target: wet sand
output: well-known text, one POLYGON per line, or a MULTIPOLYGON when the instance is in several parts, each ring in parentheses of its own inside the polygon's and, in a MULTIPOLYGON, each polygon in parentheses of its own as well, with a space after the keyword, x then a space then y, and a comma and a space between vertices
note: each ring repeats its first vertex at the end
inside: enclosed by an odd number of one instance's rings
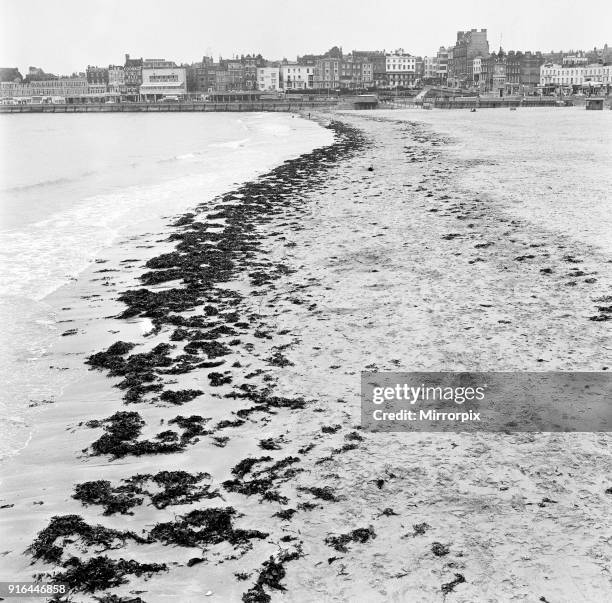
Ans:
POLYGON ((359 379, 361 370, 602 370, 610 364, 609 260, 599 252, 507 216, 494 199, 457 190, 452 179, 472 167, 444 152, 451 142, 424 125, 379 115, 346 113, 340 117, 334 145, 292 161, 183 218, 170 220, 166 229, 116 247, 91 272, 59 293, 68 331, 57 354, 64 367, 82 374, 55 404, 41 404, 37 431, 27 449, 2 470, 1 524, 3 577, 25 579, 37 572, 59 574, 76 588, 75 601, 94 601, 87 589, 145 601, 268 601, 407 601, 603 600, 609 587, 606 529, 609 502, 610 438, 604 434, 367 434, 359 428, 359 379), (126 580, 123 585, 104 578, 106 569, 126 580))

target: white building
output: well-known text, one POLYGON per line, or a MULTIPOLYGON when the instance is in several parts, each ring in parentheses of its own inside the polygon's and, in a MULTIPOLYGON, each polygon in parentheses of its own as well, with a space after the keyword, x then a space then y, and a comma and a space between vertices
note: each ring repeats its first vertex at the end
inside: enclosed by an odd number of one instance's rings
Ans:
POLYGON ((34 81, 30 83, 8 82, 0 82, 0 97, 5 98, 30 98, 34 96, 61 98, 74 98, 83 97, 88 94, 88 85, 87 80, 84 74, 67 77, 61 77, 51 80, 44 80, 34 81))
POLYGON ((398 49, 392 54, 386 55, 386 69, 387 73, 402 72, 416 72, 416 58, 407 53, 405 53, 403 49, 398 49))
POLYGON ((314 66, 303 65, 296 63, 289 63, 281 66, 280 70, 282 86, 285 90, 293 90, 312 89, 314 86, 314 66))
POLYGON ((109 65, 109 76, 108 89, 110 93, 116 94, 120 94, 125 92, 125 76, 124 67, 122 66, 109 65))
POLYGON ((446 82, 448 73, 449 50, 442 46, 438 50, 436 58, 437 68, 437 75, 438 79, 442 82, 446 82))
POLYGON ((540 85, 545 86, 551 86, 569 88, 576 86, 607 86, 612 85, 612 65, 593 64, 584 66, 577 66, 575 63, 568 66, 550 63, 546 63, 540 67, 540 85))
POLYGON ((429 80, 437 78, 437 57, 431 57, 425 56, 423 59, 423 75, 424 79, 429 80))
POLYGON ((280 69, 277 67, 263 67, 257 69, 257 73, 258 89, 261 91, 276 91, 280 89, 280 69))
POLYGON ((402 49, 398 49, 394 53, 385 55, 386 74, 388 86, 393 87, 407 87, 413 85, 416 77, 416 58, 407 53, 402 49))
POLYGON ((179 97, 186 94, 186 71, 184 68, 172 67, 170 68, 153 68, 147 69, 143 68, 142 73, 142 83, 140 87, 140 95, 147 100, 159 100, 166 96, 170 97, 175 96, 179 97))

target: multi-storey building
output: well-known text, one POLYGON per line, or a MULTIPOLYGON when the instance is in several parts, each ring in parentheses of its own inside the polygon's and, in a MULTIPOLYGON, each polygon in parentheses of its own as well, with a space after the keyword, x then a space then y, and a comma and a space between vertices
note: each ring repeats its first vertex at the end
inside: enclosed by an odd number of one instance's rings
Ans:
POLYGON ((346 89, 361 90, 373 86, 373 65, 369 60, 350 54, 344 57, 340 62, 340 87, 346 89))
POLYGON ((485 92, 487 84, 486 77, 487 71, 486 60, 485 58, 484 73, 483 70, 483 58, 479 56, 473 59, 472 74, 474 86, 481 91, 485 92))
POLYGON ((93 85, 106 86, 109 80, 109 75, 108 68, 99 67, 95 66, 87 66, 86 70, 86 74, 87 80, 89 85, 93 85))
POLYGON ((431 83, 437 80, 437 57, 424 56, 423 59, 423 80, 427 83, 431 83))
POLYGON ((186 72, 185 68, 173 67, 163 67, 161 68, 143 68, 142 73, 142 83, 140 87, 140 96, 146 100, 158 100, 168 96, 174 96, 181 97, 186 94, 186 72))
POLYGON ((523 93, 530 92, 534 92, 539 85, 540 81, 540 68, 545 62, 541 52, 533 52, 529 51, 521 54, 521 62, 520 67, 521 71, 520 80, 521 90, 523 93))
POLYGON ((113 94, 122 95, 126 93, 125 78, 124 66, 109 65, 108 72, 108 91, 113 94))
POLYGON ((286 90, 297 90, 312 89, 314 86, 314 65, 304 65, 296 62, 294 63, 283 63, 280 68, 281 85, 286 90))
POLYGON ((72 101, 84 97, 88 94, 88 83, 85 74, 80 74, 67 77, 58 77, 48 80, 37 80, 30 82, 0 82, 0 96, 3 98, 12 98, 17 99, 21 98, 42 97, 60 98, 72 101))
POLYGON ((142 82, 143 58, 131 59, 129 54, 125 54, 124 72, 125 92, 128 99, 133 100, 137 100, 140 93, 140 86, 142 82))
POLYGON ((258 81, 258 89, 261 91, 278 91, 280 88, 280 71, 279 67, 257 67, 258 81))
POLYGON ((440 84, 444 84, 447 82, 448 72, 449 53, 449 49, 441 46, 438 51, 436 56, 437 74, 437 79, 440 84))
POLYGON ((487 39, 487 29, 478 30, 473 28, 469 31, 461 31, 457 32, 457 39, 452 51, 452 59, 448 57, 448 85, 454 87, 470 87, 473 82, 473 59, 479 56, 487 59, 489 55, 489 45, 487 39))
POLYGON ((360 60, 372 64, 372 85, 375 87, 385 87, 387 83, 386 78, 386 55, 385 51, 361 51, 353 50, 351 53, 355 60, 360 60))
POLYGON ((326 57, 327 58, 321 58, 316 61, 314 73, 314 87, 320 89, 340 89, 340 66, 342 59, 326 57))
POLYGON ((473 84, 480 92, 491 92, 497 95, 504 94, 511 95, 533 93, 539 84, 540 72, 540 67, 544 60, 541 53, 514 51, 506 53, 500 48, 499 52, 490 54, 488 58, 482 57, 475 57, 472 62, 473 84))
POLYGON ((609 95, 612 86, 612 65, 604 65, 600 63, 578 66, 574 65, 570 66, 565 66, 546 62, 541 66, 540 73, 540 85, 550 90, 559 89, 570 91, 576 91, 581 88, 595 88, 609 95))
POLYGON ((186 71, 186 79, 187 91, 190 93, 205 93, 214 92, 216 85, 216 77, 218 66, 214 64, 213 58, 204 56, 201 62, 190 65, 185 67, 186 71))
POLYGON ((257 69, 264 66, 265 62, 261 56, 262 55, 254 56, 248 55, 245 57, 241 57, 241 61, 244 67, 243 80, 243 86, 244 90, 251 91, 258 89, 258 78, 257 69))
POLYGON ((416 72, 417 62, 417 58, 407 53, 402 49, 398 49, 394 53, 385 55, 386 69, 386 78, 387 86, 391 88, 397 88, 402 87, 406 88, 414 85, 417 76, 416 72))
POLYGON ((240 60, 237 59, 233 60, 224 61, 227 72, 227 82, 226 90, 231 91, 240 91, 245 89, 245 80, 244 82, 245 69, 243 64, 240 60))

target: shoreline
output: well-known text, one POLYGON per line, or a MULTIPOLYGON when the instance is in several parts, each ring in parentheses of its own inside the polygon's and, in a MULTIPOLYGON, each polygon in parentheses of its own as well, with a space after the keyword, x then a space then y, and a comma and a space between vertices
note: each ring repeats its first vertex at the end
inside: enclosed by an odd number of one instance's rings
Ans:
MULTIPOLYGON (((332 139, 331 135, 312 120, 292 119, 287 115, 267 116, 253 114, 236 120, 254 118, 245 134, 250 136, 251 144, 232 145, 231 153, 223 148, 223 159, 212 172, 205 164, 198 174, 180 173, 169 175, 165 172, 156 179, 140 182, 128 181, 125 189, 97 194, 89 190, 52 192, 55 197, 64 194, 75 202, 55 215, 44 216, 40 224, 26 224, 22 232, 15 227, 17 238, 13 241, 11 232, 6 233, 7 247, 4 264, 8 281, 3 301, 6 320, 16 322, 11 332, 19 345, 19 354, 5 360, 7 366, 16 368, 12 375, 7 368, 7 386, 14 376, 28 380, 5 391, 3 416, 10 425, 11 438, 0 448, 0 463, 27 439, 26 428, 31 422, 25 409, 27 405, 41 404, 59 397, 64 386, 73 380, 65 377, 81 367, 72 366, 70 371, 46 371, 44 365, 64 362, 60 354, 55 355, 52 349, 61 343, 68 343, 68 353, 76 338, 64 334, 70 318, 62 308, 88 303, 86 296, 94 293, 103 297, 113 290, 111 279, 117 272, 104 273, 108 264, 100 263, 107 255, 115 260, 114 270, 124 270, 125 265, 115 255, 117 244, 127 251, 125 257, 140 257, 145 252, 136 239, 150 233, 165 232, 172 215, 188 211, 204 199, 212 199, 223 192, 259 176, 286 159, 290 159, 332 139), (68 230, 69 236, 59 247, 72 250, 70 263, 60 254, 60 263, 53 263, 53 253, 34 262, 37 241, 42 249, 49 249, 58 233, 58 225, 68 220, 74 227, 68 230), (79 287, 84 279, 93 290, 84 291, 76 305, 73 300, 63 301, 64 292, 57 291, 65 286, 67 293, 79 287), (20 336, 30 324, 29 337, 21 344, 20 336), (18 253, 21 261, 9 263, 10 253, 18 253), (131 205, 122 203, 125 196, 133 197, 131 205), (9 304, 24 309, 16 313, 9 304), (130 240, 134 241, 135 252, 130 251, 130 240), (238 170, 232 166, 232 161, 239 162, 238 170)), ((144 179, 149 174, 140 172, 144 179)))
MULTIPOLYGON (((13 542, 31 542, 53 515, 78 514, 86 521, 55 522, 36 552, 49 561, 51 536, 81 535, 67 550, 84 560, 88 553, 166 566, 121 567, 130 583, 111 590, 126 597, 136 589, 182 601, 200 600, 202 591, 212 590, 211 600, 264 601, 283 592, 297 602, 305 592, 352 600, 367 593, 369 601, 412 596, 433 601, 453 592, 464 600, 479 598, 495 571, 494 595, 544 596, 556 601, 575 593, 604 596, 603 560, 590 550, 573 548, 583 584, 570 583, 576 571, 559 562, 576 522, 602 548, 597 529, 605 524, 604 472, 607 438, 601 434, 444 435, 406 434, 381 436, 361 433, 358 424, 358 372, 375 361, 379 370, 434 366, 441 370, 474 369, 478 357, 502 370, 540 368, 601 370, 599 349, 605 341, 607 323, 587 320, 598 315, 591 298, 604 295, 611 275, 598 275, 596 283, 584 283, 591 273, 606 268, 599 256, 584 257, 585 247, 502 215, 493 200, 468 199, 452 189, 452 174, 464 167, 444 156, 445 139, 421 124, 376 116, 342 115, 336 145, 290 160, 260 178, 222 195, 217 208, 203 210, 208 227, 186 215, 167 230, 179 250, 159 255, 159 234, 148 238, 148 270, 142 285, 156 294, 132 293, 111 304, 115 316, 123 312, 127 320, 100 320, 99 333, 88 333, 83 349, 96 343, 94 365, 116 374, 113 381, 95 370, 64 409, 52 408, 57 431, 69 424, 67 451, 38 438, 33 461, 60 462, 63 470, 45 483, 53 495, 33 516, 24 509, 27 496, 16 507, 2 510, 3 524, 14 516, 24 535, 13 542), (535 521, 548 522, 532 560, 523 546, 535 521), (108 479, 111 488, 84 488, 80 502, 69 497, 74 484, 108 479), (482 281, 477 289, 450 288, 450 282, 469 284, 477 267, 482 281), (565 257, 580 258, 582 276, 560 274, 573 268, 565 257), (188 472, 169 485, 159 469, 188 472), (547 311, 547 324, 533 332, 534 314, 547 311), (119 530, 90 538, 87 525, 119 530), (501 477, 493 484, 488 469, 502 463, 501 477), (543 475, 552 458, 564 471, 543 475), (231 574, 236 567, 251 567, 245 579, 231 574), (192 515, 194 509, 217 509, 216 514, 192 515), (136 342, 138 347, 109 346, 117 341, 136 342), (146 422, 133 415, 115 415, 113 411, 138 412, 146 422), (540 268, 554 268, 553 284, 540 268), (110 541, 120 549, 100 551, 110 541), (150 476, 126 484, 136 474, 150 476), (384 198, 385 212, 375 211, 384 198)), ((11 476, 15 494, 34 490, 31 471, 11 476)), ((72 563, 74 584, 87 584, 92 568, 72 563)), ((5 558, 25 572, 25 560, 15 549, 5 558)), ((52 566, 39 562, 27 571, 46 571, 52 566)), ((128 262, 131 282, 142 269, 128 262)), ((117 249, 113 267, 125 260, 117 249)))

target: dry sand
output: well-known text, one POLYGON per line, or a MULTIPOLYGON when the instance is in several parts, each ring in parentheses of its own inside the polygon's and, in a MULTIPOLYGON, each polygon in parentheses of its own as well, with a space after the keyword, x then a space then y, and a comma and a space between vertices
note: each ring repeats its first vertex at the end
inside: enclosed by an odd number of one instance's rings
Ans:
MULTIPOLYGON (((73 537, 63 552, 85 559, 98 555, 167 564, 167 570, 135 577, 108 592, 145 601, 239 601, 248 590, 253 601, 356 601, 604 601, 610 591, 609 475, 611 442, 608 434, 371 434, 360 431, 359 382, 361 370, 600 370, 610 364, 610 322, 588 320, 597 313, 595 300, 610 292, 610 259, 557 235, 509 218, 495 200, 455 189, 453 175, 475 167, 451 158, 444 150, 450 143, 427 126, 398 119, 398 113, 345 114, 340 118, 363 131, 369 142, 350 158, 330 163, 312 188, 294 199, 292 190, 281 190, 287 203, 253 228, 261 245, 254 257, 272 277, 256 285, 243 271, 221 286, 241 295, 236 309, 247 323, 222 367, 164 377, 172 390, 199 389, 205 393, 180 406, 154 401, 154 394, 138 404, 125 406, 116 379, 83 367, 84 358, 119 340, 140 344, 132 353, 148 351, 169 339, 174 329, 166 325, 154 335, 148 318, 115 319, 125 306, 116 300, 117 293, 136 286, 146 260, 174 248, 165 239, 176 227, 122 243, 76 283, 58 292, 58 307, 72 308, 61 315, 79 334, 64 338, 56 358, 80 376, 55 404, 39 406, 36 433, 27 449, 2 469, 2 496, 0 514, 2 578, 19 579, 60 569, 22 554, 54 515, 78 514, 88 523, 147 535, 155 523, 173 521, 195 509, 234 507, 234 527, 269 534, 234 545, 227 541, 205 547, 178 547, 157 540, 142 544, 116 542, 110 551, 73 537), (92 456, 90 446, 103 432, 83 424, 123 410, 138 411, 146 422, 142 436, 152 438, 176 415, 210 417, 207 427, 238 418, 236 411, 254 406, 246 400, 223 397, 245 382, 291 400, 306 399, 305 408, 267 407, 242 416, 244 423, 193 439, 182 453, 119 457, 92 456), (115 486, 130 476, 162 470, 207 472, 220 497, 158 509, 144 501, 132 514, 103 516, 100 505, 85 506, 71 497, 75 483, 106 479, 115 486), (248 484, 257 471, 290 457, 281 471, 263 473, 270 486, 248 497, 222 485, 233 478, 248 484), (270 456, 240 477, 231 471, 242 459, 270 456), (228 371, 233 383, 211 388, 207 372, 228 371), (580 277, 566 257, 580 258, 580 277), (353 541, 333 539, 356 530, 353 541), (273 515, 281 510, 295 509, 283 519, 273 515)), ((73 601, 94 601, 92 595, 76 594, 73 601)), ((200 306, 184 315, 202 315, 200 306)))

